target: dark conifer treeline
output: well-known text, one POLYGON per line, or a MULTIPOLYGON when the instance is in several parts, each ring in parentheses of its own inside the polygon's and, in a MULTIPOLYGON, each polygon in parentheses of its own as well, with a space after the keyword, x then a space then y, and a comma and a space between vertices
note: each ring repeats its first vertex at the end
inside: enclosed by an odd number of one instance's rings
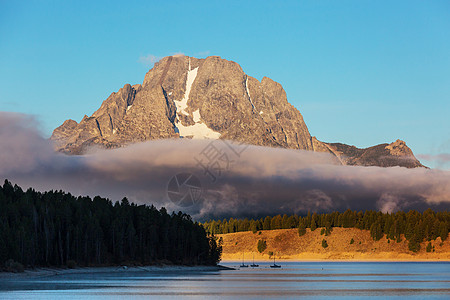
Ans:
POLYGON ((272 217, 268 216, 257 220, 237 219, 211 220, 202 224, 209 233, 217 234, 230 233, 244 231, 252 231, 280 229, 298 228, 300 236, 306 233, 306 228, 310 228, 313 231, 319 228, 324 228, 323 233, 326 235, 330 235, 333 227, 354 228, 366 230, 370 230, 371 235, 374 240, 380 240, 385 234, 387 238, 400 242, 403 236, 409 243, 409 249, 412 251, 419 251, 422 240, 435 240, 438 236, 443 241, 447 239, 450 227, 450 213, 446 211, 444 212, 435 212, 430 209, 428 209, 422 213, 414 210, 407 212, 400 211, 392 214, 373 211, 359 212, 348 210, 343 213, 337 212, 318 214, 316 213, 301 217, 294 215, 289 216, 285 215, 279 215, 272 217))
POLYGON ((182 213, 169 215, 164 208, 158 210, 153 206, 130 204, 126 198, 113 204, 110 200, 99 197, 76 197, 61 191, 39 192, 29 189, 25 192, 18 186, 5 181, 3 188, 0 184, 0 268, 8 260, 12 259, 26 266, 61 266, 71 262, 81 265, 102 265, 128 263, 150 264, 161 261, 171 262, 175 264, 197 264, 214 265, 221 259, 221 245, 214 236, 209 236, 201 225, 193 222, 190 216, 182 213))

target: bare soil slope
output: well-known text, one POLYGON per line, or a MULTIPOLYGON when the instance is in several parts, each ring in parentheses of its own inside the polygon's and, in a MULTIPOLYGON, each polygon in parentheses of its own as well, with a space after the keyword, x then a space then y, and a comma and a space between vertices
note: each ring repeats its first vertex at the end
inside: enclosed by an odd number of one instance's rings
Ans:
POLYGON ((308 228, 306 234, 299 237, 297 229, 266 230, 255 233, 249 232, 242 232, 218 235, 224 239, 222 260, 242 260, 243 252, 246 261, 250 261, 254 254, 255 260, 270 260, 269 252, 273 252, 277 259, 296 260, 367 260, 394 261, 401 260, 422 261, 426 260, 445 261, 450 261, 450 239, 442 243, 440 237, 430 243, 434 246, 434 252, 426 252, 427 241, 422 243, 420 251, 415 253, 408 250, 408 242, 404 239, 399 243, 393 240, 388 241, 385 236, 377 242, 372 239, 369 231, 352 228, 334 228, 330 236, 320 235, 321 229, 319 228, 312 232, 308 228), (258 240, 266 240, 267 248, 262 254, 257 251, 258 240), (323 249, 322 244, 323 239, 327 240, 328 247, 323 249), (352 238, 354 243, 350 244, 352 238))

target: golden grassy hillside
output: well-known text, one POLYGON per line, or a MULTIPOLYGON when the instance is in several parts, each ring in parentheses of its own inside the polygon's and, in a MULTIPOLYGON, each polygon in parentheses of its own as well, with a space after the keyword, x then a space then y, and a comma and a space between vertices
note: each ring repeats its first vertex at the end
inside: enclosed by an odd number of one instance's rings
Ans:
POLYGON ((440 237, 430 243, 434 246, 434 252, 426 252, 427 242, 422 242, 420 252, 414 253, 408 250, 408 243, 404 238, 399 244, 391 239, 389 243, 385 236, 377 242, 370 237, 369 231, 352 228, 334 228, 330 236, 320 235, 321 229, 319 228, 312 232, 308 228, 306 234, 299 238, 297 229, 266 230, 255 233, 249 232, 242 232, 217 235, 224 239, 222 260, 241 260, 244 252, 246 261, 250 261, 254 254, 255 260, 270 260, 269 251, 275 253, 277 259, 296 260, 378 260, 382 261, 397 260, 423 260, 450 261, 450 238, 442 243, 440 237), (258 253, 257 246, 259 240, 265 240, 268 248, 262 253, 258 253), (327 241, 328 247, 323 249, 322 242, 323 238, 327 241), (353 237, 355 243, 349 244, 353 237))

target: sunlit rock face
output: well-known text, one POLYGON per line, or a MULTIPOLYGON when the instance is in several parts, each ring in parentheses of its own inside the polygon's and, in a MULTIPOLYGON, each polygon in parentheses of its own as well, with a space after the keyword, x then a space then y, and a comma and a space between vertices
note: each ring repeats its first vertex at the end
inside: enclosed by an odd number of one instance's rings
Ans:
POLYGON ((223 139, 234 140, 251 144, 299 149, 312 150, 310 134, 299 111, 288 102, 286 94, 281 85, 264 76, 261 82, 245 74, 237 63, 213 56, 205 59, 200 59, 184 56, 172 56, 161 59, 146 75, 143 84, 131 86, 127 84, 116 93, 111 94, 91 117, 85 116, 79 124, 72 120, 67 121, 55 130, 52 136, 58 151, 74 154, 83 153, 88 146, 97 145, 108 148, 121 146, 141 141, 168 138, 223 139))
POLYGON ((361 165, 422 167, 404 142, 380 145, 365 149, 361 149, 343 144, 324 143, 311 136, 300 112, 288 102, 286 93, 280 84, 266 77, 260 81, 244 73, 239 64, 214 56, 203 59, 178 55, 163 58, 146 74, 143 83, 134 85, 127 84, 117 92, 110 95, 92 116, 86 116, 79 122, 68 120, 54 130, 52 137, 56 150, 69 154, 84 154, 91 145, 103 148, 116 148, 143 141, 176 138, 201 139, 226 139, 256 145, 332 153, 336 158, 336 162, 346 165, 361 165))
POLYGON ((314 151, 321 152, 325 152, 333 154, 338 162, 343 165, 375 166, 386 167, 391 167, 398 166, 410 168, 424 167, 415 157, 411 149, 406 144, 404 141, 398 140, 390 144, 382 144, 362 149, 352 146, 340 143, 326 143, 318 141, 315 137, 312 137, 314 151))

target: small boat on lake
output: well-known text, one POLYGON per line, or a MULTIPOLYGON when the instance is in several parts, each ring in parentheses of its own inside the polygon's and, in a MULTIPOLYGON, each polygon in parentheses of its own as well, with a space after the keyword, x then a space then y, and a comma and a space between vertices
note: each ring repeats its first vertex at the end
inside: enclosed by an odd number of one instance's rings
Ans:
POLYGON ((240 268, 248 268, 248 265, 244 264, 244 252, 243 254, 242 265, 241 263, 240 268))
POLYGON ((259 265, 257 264, 255 264, 254 259, 254 253, 253 255, 253 262, 250 266, 250 267, 255 268, 255 267, 259 267, 259 265))
POLYGON ((273 265, 270 265, 271 268, 281 268, 281 265, 277 265, 275 262, 275 254, 274 256, 274 261, 273 265))

